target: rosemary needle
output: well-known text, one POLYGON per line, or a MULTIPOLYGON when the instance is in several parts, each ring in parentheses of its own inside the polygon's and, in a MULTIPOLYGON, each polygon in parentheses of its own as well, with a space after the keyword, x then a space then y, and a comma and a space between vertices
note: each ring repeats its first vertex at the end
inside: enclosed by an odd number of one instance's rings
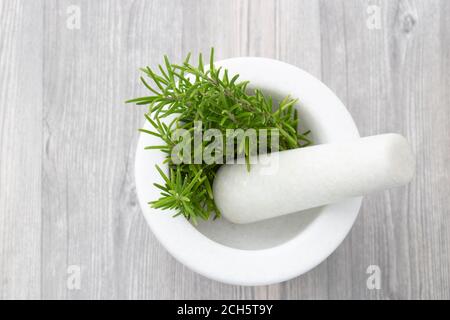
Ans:
MULTIPOLYGON (((251 94, 247 91, 249 81, 239 81, 239 75, 230 75, 227 70, 214 67, 214 51, 212 47, 208 66, 206 69, 201 53, 198 58, 197 66, 190 64, 190 53, 181 64, 172 64, 166 55, 163 62, 155 71, 148 67, 140 69, 145 75, 139 79, 149 92, 148 96, 132 99, 125 102, 148 106, 148 111, 145 117, 153 127, 153 130, 140 129, 140 131, 160 138, 165 144, 145 147, 148 149, 156 149, 166 153, 166 162, 170 168, 167 176, 157 165, 156 169, 164 180, 164 184, 153 184, 161 193, 161 197, 149 203, 152 207, 167 210, 175 210, 175 216, 182 215, 196 223, 198 219, 208 220, 212 216, 216 218, 220 217, 220 213, 214 202, 212 187, 215 175, 221 164, 208 164, 204 162, 197 164, 187 163, 175 164, 171 158, 172 151, 181 138, 174 135, 175 129, 181 128, 194 133, 196 120, 202 122, 202 130, 217 129, 225 135, 227 129, 279 129, 279 151, 303 147, 310 145, 309 131, 302 133, 298 131, 298 115, 294 106, 297 101, 288 96, 276 106, 271 97, 267 97, 258 89, 251 94), (169 123, 161 120, 170 116, 176 117, 169 123)), ((242 151, 250 170, 250 153, 249 142, 247 138, 233 153, 236 158, 242 151)), ((198 147, 203 149, 209 146, 204 142, 198 147)), ((193 147, 190 156, 194 157, 195 149, 193 147)))

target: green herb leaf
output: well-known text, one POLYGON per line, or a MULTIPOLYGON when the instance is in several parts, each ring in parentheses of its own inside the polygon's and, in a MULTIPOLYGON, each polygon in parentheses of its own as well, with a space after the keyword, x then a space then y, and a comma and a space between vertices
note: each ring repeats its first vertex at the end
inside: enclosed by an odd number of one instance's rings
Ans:
MULTIPOLYGON (((259 90, 248 92, 248 81, 239 81, 239 74, 231 75, 228 70, 214 67, 214 50, 212 47, 209 58, 209 65, 205 71, 202 53, 198 54, 198 66, 190 64, 190 52, 181 65, 172 64, 167 56, 164 56, 163 64, 158 66, 158 72, 153 71, 150 67, 142 68, 144 75, 140 80, 151 95, 129 100, 125 102, 148 106, 148 112, 144 115, 154 130, 140 129, 141 132, 161 138, 161 145, 149 146, 144 149, 155 149, 167 154, 165 161, 169 167, 169 175, 165 174, 160 167, 155 166, 165 183, 153 185, 161 191, 161 198, 149 203, 152 207, 167 210, 175 210, 174 216, 182 215, 196 224, 199 219, 208 220, 214 213, 214 219, 220 217, 220 213, 214 202, 212 187, 219 164, 194 164, 184 163, 176 165, 171 161, 171 151, 180 138, 175 139, 173 133, 179 127, 191 133, 195 130, 194 121, 201 121, 204 127, 200 130, 217 129, 225 135, 227 129, 255 129, 257 133, 257 142, 261 142, 258 129, 267 129, 268 133, 264 138, 269 140, 275 133, 279 138, 279 151, 304 147, 311 145, 310 131, 300 133, 298 129, 299 120, 295 105, 298 100, 287 96, 276 106, 271 96, 266 96, 259 90), (169 123, 160 120, 170 116, 176 117, 169 123), (272 133, 271 129, 279 129, 272 133)), ((251 170, 250 160, 251 152, 247 137, 234 151, 234 158, 244 154, 247 170, 251 170)), ((194 159, 194 144, 192 139, 187 142, 192 144, 190 159, 194 159)), ((196 148, 201 152, 207 147, 208 143, 204 142, 196 148)), ((226 155, 224 155, 223 164, 226 160, 226 155)))

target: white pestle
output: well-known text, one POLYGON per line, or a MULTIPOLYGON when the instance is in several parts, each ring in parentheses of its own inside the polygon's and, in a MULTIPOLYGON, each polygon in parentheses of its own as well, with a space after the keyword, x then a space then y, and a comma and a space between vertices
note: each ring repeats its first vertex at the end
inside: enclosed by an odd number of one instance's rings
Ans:
POLYGON ((233 223, 242 224, 251 223, 337 202, 346 198, 362 196, 377 191, 402 186, 411 181, 415 172, 415 159, 409 144, 403 136, 396 134, 384 134, 341 143, 326 144, 265 155, 260 156, 256 164, 252 164, 249 172, 244 164, 231 164, 223 165, 218 172, 214 182, 213 189, 216 204, 224 217, 233 223))

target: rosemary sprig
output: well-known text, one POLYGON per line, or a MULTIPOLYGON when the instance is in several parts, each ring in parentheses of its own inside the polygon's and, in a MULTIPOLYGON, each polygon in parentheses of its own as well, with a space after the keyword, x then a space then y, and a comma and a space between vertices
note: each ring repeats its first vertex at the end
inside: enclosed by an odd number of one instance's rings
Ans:
MULTIPOLYGON (((126 101, 140 105, 148 105, 148 112, 144 115, 154 129, 139 131, 158 137, 163 141, 163 145, 150 146, 145 149, 156 149, 167 154, 165 162, 170 166, 168 176, 158 167, 156 168, 164 180, 164 185, 154 184, 161 192, 161 198, 148 203, 154 208, 177 210, 175 215, 182 215, 196 223, 198 218, 208 220, 213 213, 215 218, 219 217, 220 213, 214 202, 212 187, 215 175, 221 164, 196 164, 188 163, 174 164, 171 158, 173 148, 180 141, 180 137, 175 137, 173 133, 180 128, 193 132, 195 129, 194 122, 201 121, 203 133, 209 129, 218 129, 225 136, 227 129, 267 129, 277 129, 279 133, 279 151, 309 146, 311 142, 308 136, 310 132, 299 133, 297 112, 294 106, 298 100, 287 97, 276 106, 271 97, 267 97, 259 90, 254 90, 253 94, 248 93, 248 81, 239 81, 239 75, 230 75, 226 69, 216 68, 214 64, 214 49, 211 49, 209 65, 206 69, 203 58, 199 54, 197 66, 190 64, 190 53, 181 65, 172 64, 165 55, 164 64, 158 66, 158 72, 148 67, 141 69, 146 77, 141 77, 142 84, 149 90, 150 95, 126 101), (175 118, 169 123, 161 120, 170 116, 175 118)), ((243 153, 249 168, 249 142, 246 138, 243 145, 237 147, 233 154, 236 158, 243 153)), ((201 149, 208 147, 208 142, 202 142, 201 149)), ((194 147, 192 151, 191 158, 194 154, 194 147)), ((270 135, 264 138, 270 139, 270 135)))

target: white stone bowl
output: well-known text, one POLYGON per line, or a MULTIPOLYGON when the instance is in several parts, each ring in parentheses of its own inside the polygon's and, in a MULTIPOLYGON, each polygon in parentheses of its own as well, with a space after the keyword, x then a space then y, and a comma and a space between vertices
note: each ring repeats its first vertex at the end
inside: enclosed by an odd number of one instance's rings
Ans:
MULTIPOLYGON (((183 217, 172 218, 174 212, 156 210, 149 207, 148 202, 159 198, 159 192, 152 184, 163 182, 155 168, 155 164, 162 166, 164 155, 158 150, 143 150, 145 146, 161 144, 158 138, 145 134, 141 134, 137 148, 135 166, 135 175, 138 198, 145 218, 154 234, 164 247, 179 261, 194 271, 207 277, 221 282, 238 285, 267 285, 289 280, 310 270, 322 262, 339 246, 351 229, 361 206, 362 198, 351 198, 338 203, 282 217, 247 225, 237 225, 227 222, 224 218, 214 221, 204 222, 195 227, 183 217)), ((330 143, 358 138, 359 134, 354 121, 343 104, 330 89, 313 76, 296 67, 279 61, 262 58, 245 57, 220 61, 216 64, 228 69, 230 75, 240 74, 240 80, 250 80, 250 89, 258 88, 275 99, 281 99, 287 95, 300 99, 297 106, 302 129, 307 128, 312 131, 312 137, 315 144, 330 143)), ((150 124, 146 123, 144 128, 150 128, 150 124)))

